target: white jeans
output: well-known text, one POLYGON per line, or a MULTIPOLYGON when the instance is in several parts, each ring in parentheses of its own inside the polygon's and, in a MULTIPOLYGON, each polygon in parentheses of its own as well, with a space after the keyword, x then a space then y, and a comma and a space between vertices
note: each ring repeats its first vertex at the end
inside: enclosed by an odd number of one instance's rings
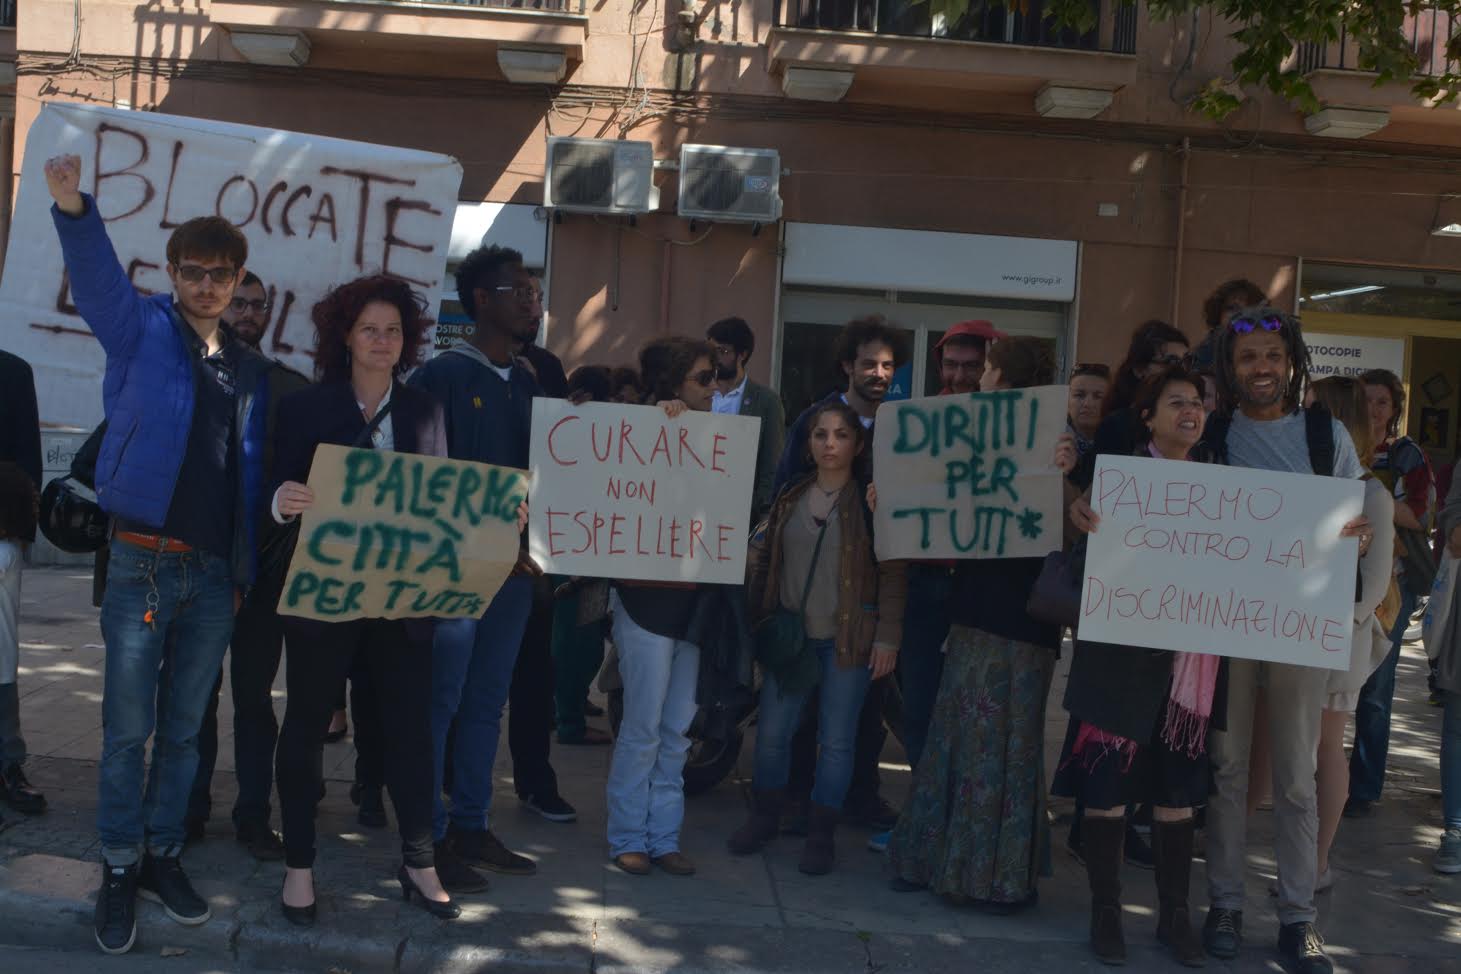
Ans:
POLYGON ((683 770, 690 743, 687 731, 695 714, 699 649, 691 643, 654 634, 635 624, 615 593, 611 591, 612 630, 624 692, 622 720, 607 782, 607 834, 611 856, 636 852, 658 857, 679 850, 679 834, 684 815, 683 770))
POLYGON ((1275 853, 1278 866, 1279 916, 1281 924, 1315 920, 1314 889, 1316 880, 1318 839, 1316 775, 1321 715, 1327 696, 1327 670, 1230 658, 1226 731, 1212 733, 1210 743, 1216 787, 1209 806, 1207 871, 1211 906, 1241 911, 1245 901, 1247 794, 1250 750, 1258 677, 1262 669, 1267 693, 1276 823, 1275 853))

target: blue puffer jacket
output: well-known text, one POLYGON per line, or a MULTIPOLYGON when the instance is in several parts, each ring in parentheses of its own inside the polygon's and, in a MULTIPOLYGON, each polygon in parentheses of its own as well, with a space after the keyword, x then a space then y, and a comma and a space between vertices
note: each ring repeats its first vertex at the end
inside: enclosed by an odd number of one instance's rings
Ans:
MULTIPOLYGON (((158 527, 165 522, 189 436, 194 409, 195 381, 190 349, 191 331, 167 295, 141 296, 132 285, 118 259, 91 197, 85 195, 86 212, 75 219, 52 208, 70 282, 73 302, 107 354, 103 392, 107 426, 96 468, 96 491, 100 505, 111 515, 158 527)), ((239 477, 232 503, 236 510, 232 562, 234 578, 241 586, 251 583, 254 575, 256 522, 262 506, 268 360, 240 346, 236 379, 235 452, 239 477)))

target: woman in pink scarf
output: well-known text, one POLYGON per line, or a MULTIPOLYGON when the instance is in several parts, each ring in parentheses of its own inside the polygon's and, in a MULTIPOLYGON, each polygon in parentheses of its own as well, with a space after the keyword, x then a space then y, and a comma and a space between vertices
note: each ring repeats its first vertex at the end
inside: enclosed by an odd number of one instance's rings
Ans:
MULTIPOLYGON (((1091 942, 1096 955, 1105 963, 1123 963, 1126 953, 1121 917, 1119 874, 1123 860, 1124 814, 1129 803, 1148 802, 1154 807, 1152 839, 1159 904, 1157 936, 1183 965, 1202 966, 1204 951, 1189 918, 1188 895, 1194 838, 1194 806, 1204 803, 1210 781, 1206 741, 1222 662, 1219 657, 1077 641, 1064 704, 1072 716, 1052 790, 1054 794, 1077 798, 1083 803, 1082 843, 1092 894, 1091 942)), ((1193 460, 1205 419, 1201 379, 1180 365, 1147 378, 1132 405, 1145 430, 1137 455, 1172 460, 1193 460)))

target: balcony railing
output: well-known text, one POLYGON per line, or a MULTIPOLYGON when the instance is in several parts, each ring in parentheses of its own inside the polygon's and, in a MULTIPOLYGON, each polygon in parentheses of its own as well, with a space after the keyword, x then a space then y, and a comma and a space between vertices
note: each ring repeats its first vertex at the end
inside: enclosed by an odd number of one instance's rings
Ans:
POLYGON ((17 21, 17 12, 16 8, 17 4, 17 0, 0 0, 0 28, 12 28, 16 27, 17 21))
MULTIPOLYGON (((1415 74, 1423 76, 1443 74, 1452 69, 1456 63, 1446 57, 1446 46, 1457 29, 1461 27, 1451 13, 1442 11, 1433 5, 1405 18, 1402 29, 1408 44, 1420 60, 1415 74)), ((1350 71, 1365 70, 1359 66, 1359 45, 1342 27, 1339 38, 1329 43, 1310 42, 1299 45, 1299 68, 1305 73, 1323 69, 1350 71)))
MULTIPOLYGON (((967 11, 952 20, 941 14, 931 15, 929 3, 910 0, 778 0, 778 26, 948 40, 977 41, 1015 45, 1132 54, 1135 50, 1137 6, 1108 0, 1112 23, 1107 38, 1099 26, 1085 32, 1055 26, 1047 17, 1043 0, 1030 0, 1022 14, 1007 0, 970 0, 967 11)), ((1088 0, 1099 25, 1103 0, 1088 0)))
MULTIPOLYGON (((467 6, 503 10, 519 9, 540 11, 550 13, 583 15, 585 8, 585 0, 390 0, 390 2, 408 6, 425 3, 467 6)), ((11 3, 15 0, 4 0, 11 3)))

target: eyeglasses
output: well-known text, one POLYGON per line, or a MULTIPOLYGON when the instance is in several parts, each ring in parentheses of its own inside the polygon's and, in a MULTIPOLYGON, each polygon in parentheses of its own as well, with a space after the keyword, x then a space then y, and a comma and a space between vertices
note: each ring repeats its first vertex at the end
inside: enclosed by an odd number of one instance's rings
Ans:
POLYGON ((1231 319, 1229 326, 1235 334, 1248 334, 1258 329, 1270 332, 1276 332, 1281 330, 1283 326, 1283 319, 1277 315, 1271 315, 1260 318, 1254 318, 1246 316, 1238 316, 1231 319))
POLYGON ((1165 366, 1188 365, 1191 361, 1191 353, 1184 355, 1169 354, 1157 356, 1152 359, 1152 365, 1165 366))
POLYGON ((540 293, 535 287, 522 287, 514 285, 497 285, 484 289, 499 294, 511 293, 516 298, 520 300, 535 300, 540 298, 540 293))
POLYGON ((1077 363, 1074 367, 1071 376, 1073 378, 1081 376, 1094 376, 1109 379, 1112 372, 1108 364, 1102 363, 1077 363))
POLYGON ((689 375, 688 378, 703 387, 707 387, 711 385, 715 378, 716 372, 712 369, 707 369, 689 375))
POLYGON ((232 282, 237 275, 237 269, 230 267, 221 267, 207 268, 194 264, 174 264, 178 274, 186 283, 200 283, 206 275, 215 285, 226 285, 232 282))
POLYGON ((269 303, 266 299, 250 300, 236 296, 230 303, 230 308, 237 313, 242 313, 246 311, 251 311, 257 314, 265 314, 269 308, 269 303))

